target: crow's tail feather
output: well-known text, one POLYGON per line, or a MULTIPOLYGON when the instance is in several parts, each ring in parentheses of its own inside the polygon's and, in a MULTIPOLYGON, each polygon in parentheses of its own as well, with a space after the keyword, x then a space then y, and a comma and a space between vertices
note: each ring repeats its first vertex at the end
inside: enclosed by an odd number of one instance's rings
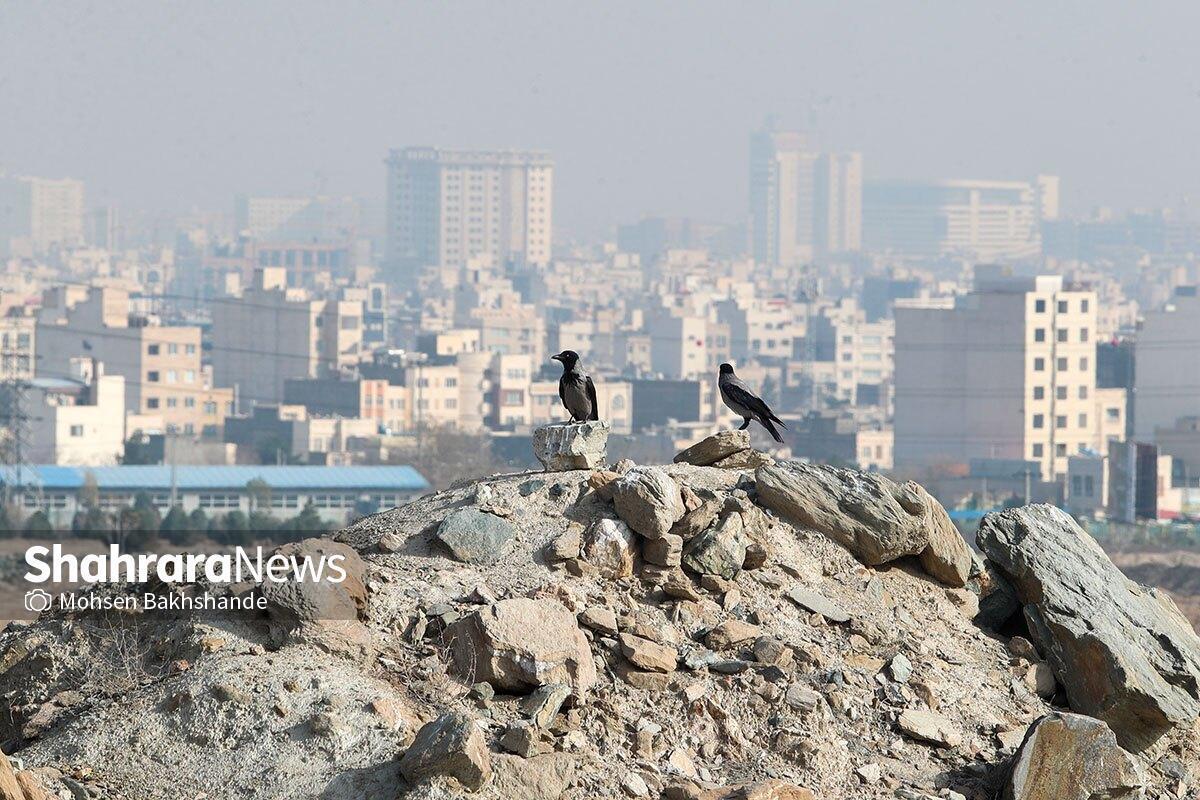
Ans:
POLYGON ((758 420, 773 438, 778 443, 784 443, 783 439, 772 423, 771 419, 764 417, 760 417, 758 420))

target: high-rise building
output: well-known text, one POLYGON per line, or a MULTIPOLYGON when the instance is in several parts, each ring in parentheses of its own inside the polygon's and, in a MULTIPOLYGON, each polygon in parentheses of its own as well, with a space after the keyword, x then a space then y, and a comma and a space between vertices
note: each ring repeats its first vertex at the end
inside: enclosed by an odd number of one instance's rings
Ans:
POLYGON ((51 179, 32 177, 0 177, 0 255, 42 253, 54 247, 70 247, 82 244, 84 239, 84 186, 82 181, 70 179, 51 179))
POLYGON ((897 465, 962 464, 976 458, 1039 462, 1042 476, 1052 480, 1065 476, 1070 456, 1086 452, 1106 452, 1107 440, 1124 436, 1125 390, 1096 388, 1096 292, 1066 285, 1061 275, 1018 278, 978 267, 974 292, 954 298, 895 301, 895 459, 897 465))
POLYGON ((387 260, 392 269, 411 270, 427 266, 464 265, 469 260, 488 256, 496 266, 507 262, 545 264, 551 255, 553 163, 548 153, 525 151, 464 151, 417 147, 392 150, 388 161, 387 260))
POLYGON ((352 198, 315 196, 258 196, 238 195, 235 199, 235 224, 237 231, 258 240, 271 241, 344 242, 353 239, 361 225, 359 204, 352 198))
POLYGON ((1058 214, 1058 180, 1052 176, 1039 176, 1037 182, 968 180, 920 181, 887 180, 866 182, 863 196, 863 242, 868 249, 917 256, 958 256, 977 259, 1015 258, 1038 254, 1041 248, 1040 225, 1042 218, 1053 219, 1058 214))
POLYGON ((823 254, 858 250, 861 246, 862 214, 862 158, 860 153, 820 153, 811 149, 802 133, 765 130, 752 135, 750 150, 750 203, 752 252, 757 261, 791 267, 823 254))

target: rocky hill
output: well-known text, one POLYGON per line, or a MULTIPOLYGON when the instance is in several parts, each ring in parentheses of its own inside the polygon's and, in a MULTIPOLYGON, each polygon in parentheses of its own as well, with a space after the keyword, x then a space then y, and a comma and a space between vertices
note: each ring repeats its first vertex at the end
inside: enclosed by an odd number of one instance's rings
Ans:
POLYGON ((726 433, 704 441, 667 466, 633 465, 497 476, 445 491, 362 521, 331 538, 288 545, 293 551, 343 553, 353 573, 343 585, 224 588, 267 596, 267 612, 164 618, 142 615, 48 615, 0 633, 0 740, 14 759, 15 775, 0 768, 0 798, 593 798, 792 799, 801 798, 1195 798, 1200 777, 1200 641, 1168 600, 1127 580, 1069 517, 1047 506, 1016 509, 985 519, 979 538, 986 560, 968 549, 937 502, 914 483, 899 485, 877 475, 771 459, 750 449, 744 434, 726 433))

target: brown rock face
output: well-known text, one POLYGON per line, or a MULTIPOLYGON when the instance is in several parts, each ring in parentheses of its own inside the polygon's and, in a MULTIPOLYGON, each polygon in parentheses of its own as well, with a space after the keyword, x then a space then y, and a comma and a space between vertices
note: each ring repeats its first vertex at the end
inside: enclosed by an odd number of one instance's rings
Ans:
POLYGON ((760 503, 798 524, 819 531, 848 549, 862 562, 871 566, 883 564, 901 557, 920 554, 930 544, 926 521, 928 512, 924 499, 909 486, 899 485, 883 476, 828 466, 789 461, 761 467, 756 471, 756 487, 760 503))
POLYGON ((421 728, 414 741, 401 758, 399 765, 401 773, 411 785, 432 777, 443 776, 455 779, 464 787, 473 790, 481 788, 491 774, 491 757, 484 735, 469 717, 455 711, 441 716, 421 728))
POLYGON ((631 663, 640 669, 648 671, 666 673, 674 671, 678 662, 678 655, 675 649, 632 634, 621 634, 619 638, 622 653, 631 663))
POLYGON ((976 538, 987 556, 1013 585, 1035 644, 1070 699, 1071 708, 1107 722, 1123 748, 1141 751, 1175 727, 1191 725, 1200 713, 1200 638, 1168 600, 1122 576, 1095 540, 1066 513, 1052 506, 1034 505, 986 515, 976 538))
POLYGON ((448 630, 454 663, 460 674, 472 677, 472 681, 486 681, 499 690, 523 692, 551 683, 565 683, 579 696, 584 695, 596 682, 596 673, 588 643, 571 612, 553 599, 511 598, 477 611, 453 624, 448 630))
POLYGON ((311 566, 307 574, 311 576, 320 559, 325 558, 325 567, 322 580, 293 580, 282 582, 264 581, 263 594, 267 600, 268 612, 274 621, 291 626, 326 620, 354 620, 360 617, 366 606, 366 592, 364 581, 365 565, 356 551, 348 545, 325 538, 312 538, 279 546, 273 555, 290 559, 297 564, 303 564, 306 558, 311 566), (334 581, 336 576, 329 568, 334 562, 345 570, 345 579, 339 582, 334 581))
POLYGON ((680 452, 674 458, 674 463, 686 463, 698 466, 708 466, 750 448, 750 436, 748 431, 725 430, 709 436, 680 452))
POLYGON ((1017 754, 1004 796, 1008 800, 1079 800, 1131 798, 1140 797, 1144 781, 1136 761, 1118 746, 1115 735, 1105 723, 1087 716, 1052 712, 1032 724, 1017 754))
POLYGON ((655 539, 671 531, 672 526, 684 515, 685 511, 679 486, 664 470, 653 467, 644 468, 640 467, 631 470, 612 484, 614 503, 617 513, 626 524, 636 532, 648 538, 655 539))
POLYGON ((910 481, 903 485, 921 498, 926 508, 924 525, 928 533, 929 543, 918 555, 925 572, 944 583, 955 588, 965 586, 969 577, 972 561, 971 550, 953 523, 942 505, 917 483, 910 481))

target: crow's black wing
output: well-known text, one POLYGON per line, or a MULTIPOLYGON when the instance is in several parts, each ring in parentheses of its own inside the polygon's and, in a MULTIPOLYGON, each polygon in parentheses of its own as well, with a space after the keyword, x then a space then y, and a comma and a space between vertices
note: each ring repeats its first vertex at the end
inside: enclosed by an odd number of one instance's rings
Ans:
POLYGON ((774 417, 764 401, 739 382, 729 381, 723 389, 731 400, 756 414, 761 415, 769 419, 774 417))
POLYGON ((597 421, 599 420, 598 411, 598 405, 595 387, 590 375, 585 380, 586 392, 591 408, 591 412, 588 419, 597 421))
POLYGON ((566 385, 566 379, 565 374, 560 379, 558 385, 558 393, 562 404, 564 408, 567 406, 565 389, 566 385))

